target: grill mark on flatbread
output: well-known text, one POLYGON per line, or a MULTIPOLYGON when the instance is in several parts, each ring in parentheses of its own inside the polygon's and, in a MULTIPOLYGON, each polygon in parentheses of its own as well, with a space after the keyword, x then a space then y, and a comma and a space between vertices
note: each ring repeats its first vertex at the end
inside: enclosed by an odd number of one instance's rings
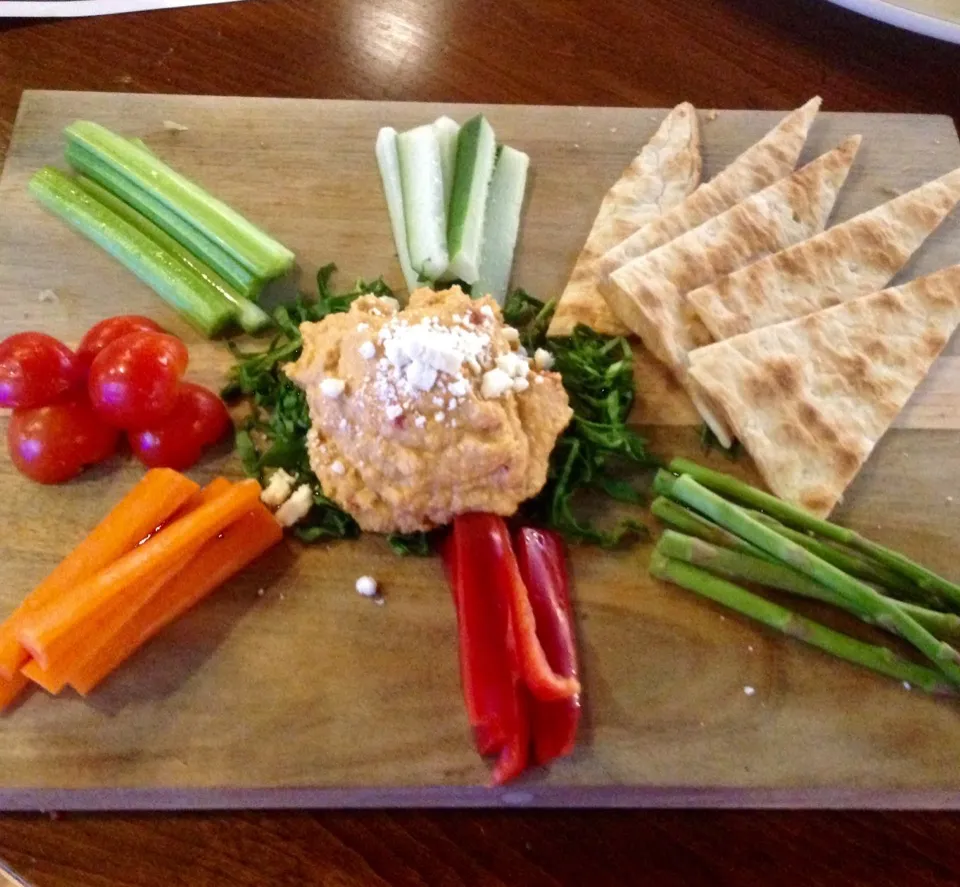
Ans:
POLYGON ((788 115, 763 138, 748 149, 711 180, 700 187, 675 208, 647 225, 634 231, 630 236, 608 250, 597 263, 595 272, 601 279, 618 267, 665 244, 724 212, 747 197, 760 191, 792 172, 797 162, 822 101, 816 97, 788 115))
POLYGON ((678 204, 700 184, 702 165, 699 124, 694 106, 683 102, 668 114, 654 135, 604 197, 589 235, 577 259, 569 280, 561 296, 548 332, 550 336, 569 335, 577 325, 582 323, 605 335, 625 335, 629 332, 610 310, 597 287, 593 266, 597 258, 622 239, 678 204))
POLYGON ((614 312, 675 375, 690 395, 701 415, 725 446, 732 444, 732 435, 725 421, 687 377, 688 353, 712 342, 709 332, 685 301, 685 294, 754 260, 803 239, 823 229, 859 147, 860 137, 856 135, 806 166, 690 232, 614 271, 601 290, 614 312))
POLYGON ((690 378, 721 408, 773 493, 820 516, 828 515, 944 348, 960 321, 960 268, 959 264, 898 287, 860 297, 817 313, 736 336, 690 353, 690 378))
POLYGON ((723 339, 755 329, 799 317, 885 288, 932 232, 943 222, 960 200, 960 170, 956 170, 808 239, 687 294, 687 299, 715 339, 723 339))

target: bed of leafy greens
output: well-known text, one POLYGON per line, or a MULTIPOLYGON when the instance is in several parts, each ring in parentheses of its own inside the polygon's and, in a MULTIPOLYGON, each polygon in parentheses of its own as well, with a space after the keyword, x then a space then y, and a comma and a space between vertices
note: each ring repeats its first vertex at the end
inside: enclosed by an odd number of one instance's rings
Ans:
MULTIPOLYGON (((626 425, 635 396, 630 345, 621 337, 604 337, 581 325, 568 337, 547 340, 546 334, 556 303, 543 303, 519 288, 508 296, 503 311, 505 322, 521 331, 521 342, 530 354, 544 346, 555 356, 554 370, 560 372, 574 412, 573 420, 558 440, 551 457, 545 489, 521 508, 524 519, 556 529, 570 541, 611 547, 647 531, 639 522, 628 518, 605 530, 578 513, 575 501, 586 491, 638 506, 642 496, 626 477, 633 469, 657 466, 659 462, 648 450, 645 441, 626 425)), ((284 468, 300 482, 312 484, 315 502, 309 514, 293 530, 304 542, 355 537, 361 532, 353 518, 325 496, 310 466, 305 441, 310 422, 305 395, 282 371, 282 365, 298 358, 302 345, 298 324, 348 310, 351 303, 362 294, 394 295, 382 278, 371 281, 357 280, 350 290, 336 293, 330 283, 336 266, 330 263, 319 270, 317 298, 299 296, 293 303, 276 308, 273 317, 277 332, 266 350, 250 351, 231 343, 236 362, 223 395, 227 400, 249 399, 251 414, 237 430, 236 443, 246 473, 263 481, 273 468, 284 468)), ((431 550, 430 534, 389 535, 388 542, 397 554, 427 555, 431 550)))

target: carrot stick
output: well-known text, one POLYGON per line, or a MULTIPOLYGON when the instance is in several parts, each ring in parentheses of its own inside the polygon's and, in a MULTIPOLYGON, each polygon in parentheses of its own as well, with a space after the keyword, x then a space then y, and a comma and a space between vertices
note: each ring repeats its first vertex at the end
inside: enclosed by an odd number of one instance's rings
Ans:
MULTIPOLYGON (((23 674, 51 694, 59 694, 66 685, 71 671, 82 656, 89 648, 89 644, 99 638, 106 639, 113 635, 129 617, 130 612, 137 607, 137 602, 114 604, 100 617, 85 627, 86 642, 83 650, 63 649, 55 654, 51 653, 47 666, 43 669, 36 660, 30 660, 21 670, 23 674)), ((203 488, 196 491, 178 511, 170 523, 212 501, 231 487, 231 483, 225 478, 217 477, 203 488)), ((137 599, 146 600, 174 576, 190 559, 185 557, 172 569, 141 585, 137 590, 137 599)))
POLYGON ((221 536, 208 542, 188 565, 134 614, 113 637, 99 647, 90 651, 83 661, 75 666, 69 683, 80 693, 86 695, 144 644, 215 589, 247 566, 282 538, 282 529, 267 509, 258 503, 255 509, 227 528, 221 536))
POLYGON ((48 668, 51 657, 80 647, 86 636, 86 626, 113 606, 122 604, 144 584, 155 579, 192 555, 206 542, 220 533, 259 502, 260 485, 254 480, 246 480, 235 485, 219 497, 169 525, 145 544, 128 553, 74 589, 71 594, 27 614, 19 621, 17 638, 42 668, 48 668))
POLYGON ((28 678, 18 673, 11 679, 0 678, 0 713, 8 708, 18 699, 29 683, 28 678))
POLYGON ((90 578, 128 552, 166 520, 198 490, 197 484, 172 469, 154 469, 147 472, 144 476, 71 553, 25 599, 9 618, 0 625, 0 676, 11 680, 28 657, 17 637, 18 629, 24 617, 66 594, 70 594, 77 585, 90 578))

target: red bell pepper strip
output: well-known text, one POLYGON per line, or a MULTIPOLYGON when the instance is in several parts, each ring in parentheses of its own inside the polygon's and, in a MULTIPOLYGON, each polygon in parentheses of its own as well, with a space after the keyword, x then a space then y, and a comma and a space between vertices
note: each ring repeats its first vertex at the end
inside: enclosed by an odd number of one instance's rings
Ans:
POLYGON ((493 773, 494 784, 503 784, 519 775, 526 767, 529 752, 530 736, 526 694, 522 681, 519 657, 513 638, 512 617, 506 594, 502 593, 502 565, 504 550, 512 557, 507 534, 505 546, 498 524, 503 525, 501 518, 483 514, 467 514, 455 519, 453 531, 443 548, 445 566, 453 588, 458 620, 461 681, 467 711, 479 753, 499 755, 493 773))
MULTIPOLYGON (((535 618, 537 634, 551 668, 561 676, 576 678, 579 672, 567 573, 562 540, 555 532, 523 527, 515 536, 514 546, 521 577, 528 591, 530 604, 535 618)), ((581 713, 580 699, 578 694, 566 699, 550 701, 533 700, 531 704, 531 719, 534 759, 539 765, 572 752, 581 713)))

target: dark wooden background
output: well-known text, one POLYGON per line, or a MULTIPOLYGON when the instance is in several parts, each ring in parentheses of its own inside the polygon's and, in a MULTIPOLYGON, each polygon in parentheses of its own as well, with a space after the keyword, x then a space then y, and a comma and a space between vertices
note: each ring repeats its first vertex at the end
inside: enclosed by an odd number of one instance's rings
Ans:
MULTIPOLYGON (((910 111, 960 115, 960 48, 899 32, 816 0, 302 0, 249 0, 240 3, 121 16, 48 22, 0 20, 0 155, 6 148, 22 88, 44 88, 376 99, 663 106, 687 99, 702 107, 789 109, 819 91, 829 110, 910 111)), ((0 856, 38 887, 118 887, 122 885, 430 885, 547 884, 762 885, 779 882, 815 885, 957 884, 960 879, 960 820, 955 814, 923 813, 564 811, 496 813, 460 811, 28 816, 0 817, 0 856)))

